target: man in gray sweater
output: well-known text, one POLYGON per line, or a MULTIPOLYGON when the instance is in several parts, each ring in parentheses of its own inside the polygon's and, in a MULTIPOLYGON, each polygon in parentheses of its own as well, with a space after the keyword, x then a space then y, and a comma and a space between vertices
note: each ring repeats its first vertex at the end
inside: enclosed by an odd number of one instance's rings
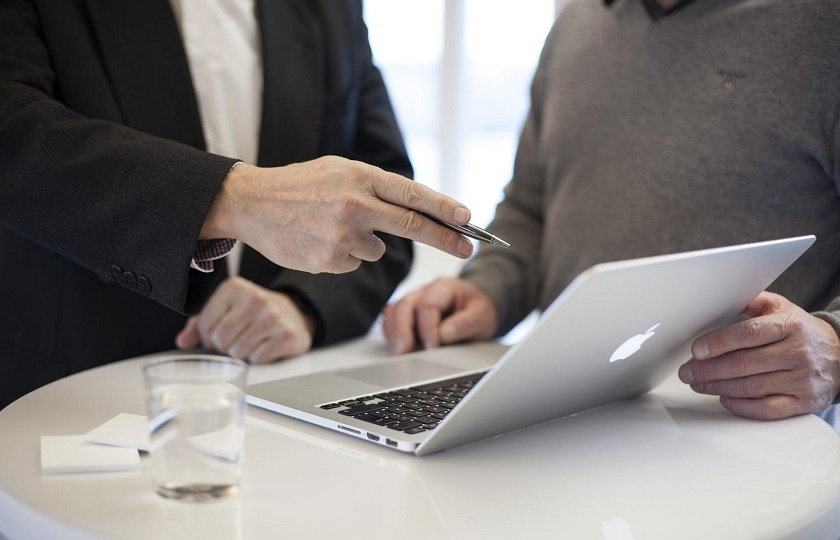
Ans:
POLYGON ((815 233, 817 243, 744 312, 749 318, 703 336, 692 345, 693 358, 679 369, 680 378, 699 392, 720 396, 722 404, 735 414, 753 418, 772 419, 827 410, 840 391, 840 87, 840 4, 821 0, 571 0, 548 36, 532 86, 532 106, 521 136, 512 178, 489 229, 512 244, 510 249, 485 245, 456 279, 442 279, 408 295, 385 311, 384 330, 393 353, 409 351, 418 339, 424 347, 503 335, 534 309, 545 309, 580 271, 601 262, 815 233))

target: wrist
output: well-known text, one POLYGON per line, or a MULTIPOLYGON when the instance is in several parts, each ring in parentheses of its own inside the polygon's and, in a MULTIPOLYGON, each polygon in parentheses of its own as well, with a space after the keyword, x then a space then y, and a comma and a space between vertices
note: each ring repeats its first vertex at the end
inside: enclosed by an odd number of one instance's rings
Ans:
POLYGON ((247 177, 257 168, 240 161, 233 165, 223 180, 208 212, 199 235, 199 240, 205 240, 223 238, 241 239, 239 232, 239 216, 242 215, 244 204, 242 196, 242 185, 248 181, 247 177))
POLYGON ((835 375, 835 392, 833 402, 833 404, 840 404, 840 319, 836 312, 822 311, 810 313, 814 316, 824 321, 829 324, 837 337, 834 348, 835 354, 835 365, 837 373, 835 375))

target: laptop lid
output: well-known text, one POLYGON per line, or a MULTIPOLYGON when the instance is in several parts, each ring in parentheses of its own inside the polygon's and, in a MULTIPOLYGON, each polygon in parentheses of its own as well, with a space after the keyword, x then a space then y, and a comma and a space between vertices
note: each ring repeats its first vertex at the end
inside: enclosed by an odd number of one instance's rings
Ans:
POLYGON ((379 364, 274 381, 248 387, 250 403, 381 444, 422 455, 477 441, 638 395, 654 388, 690 357, 690 345, 695 338, 734 319, 758 293, 765 289, 816 240, 813 236, 794 238, 600 264, 581 273, 546 310, 531 333, 507 351, 486 343, 414 353, 379 364), (331 401, 426 383, 464 372, 473 372, 493 366, 466 396, 434 429, 411 436, 341 415, 334 410, 323 410, 319 406, 331 401))

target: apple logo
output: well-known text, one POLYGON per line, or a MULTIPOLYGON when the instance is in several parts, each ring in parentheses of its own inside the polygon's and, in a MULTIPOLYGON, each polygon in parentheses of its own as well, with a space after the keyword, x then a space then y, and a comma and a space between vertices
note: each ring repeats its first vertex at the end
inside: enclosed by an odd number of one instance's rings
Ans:
POLYGON ((609 361, 614 362, 620 360, 624 360, 639 350, 644 342, 650 338, 655 334, 654 330, 662 323, 657 323, 642 334, 638 334, 633 336, 620 345, 611 356, 609 361))

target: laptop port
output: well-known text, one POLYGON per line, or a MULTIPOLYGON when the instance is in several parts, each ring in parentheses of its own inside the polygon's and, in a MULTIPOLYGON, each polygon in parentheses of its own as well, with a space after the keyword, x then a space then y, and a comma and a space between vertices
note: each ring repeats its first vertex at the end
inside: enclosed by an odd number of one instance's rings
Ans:
POLYGON ((372 433, 367 433, 368 440, 369 439, 373 441, 378 441, 380 440, 380 436, 372 433))

